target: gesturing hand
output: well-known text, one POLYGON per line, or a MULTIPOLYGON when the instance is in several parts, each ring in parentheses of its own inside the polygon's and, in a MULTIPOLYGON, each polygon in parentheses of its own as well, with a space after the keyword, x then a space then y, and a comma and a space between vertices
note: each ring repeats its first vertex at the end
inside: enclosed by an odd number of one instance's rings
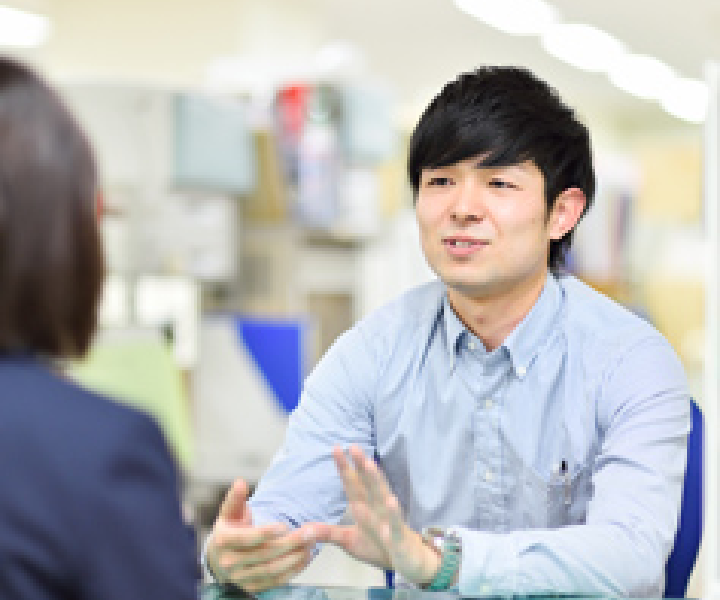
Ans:
POLYGON ((289 533, 286 525, 278 523, 254 528, 249 507, 247 503, 248 488, 244 480, 237 480, 222 503, 219 515, 214 525, 211 539, 207 547, 207 559, 212 571, 222 583, 232 583, 249 592, 257 592, 286 583, 309 564, 318 531, 310 524, 289 533))
POLYGON ((431 581, 440 566, 440 555, 426 544, 419 534, 406 525, 402 515, 398 500, 392 493, 385 477, 376 464, 365 456, 358 446, 350 446, 349 457, 337 446, 332 453, 341 477, 355 524, 351 526, 333 525, 322 527, 321 533, 324 540, 340 547, 356 558, 384 569, 392 569, 401 574, 406 580, 416 584, 425 584, 431 581))

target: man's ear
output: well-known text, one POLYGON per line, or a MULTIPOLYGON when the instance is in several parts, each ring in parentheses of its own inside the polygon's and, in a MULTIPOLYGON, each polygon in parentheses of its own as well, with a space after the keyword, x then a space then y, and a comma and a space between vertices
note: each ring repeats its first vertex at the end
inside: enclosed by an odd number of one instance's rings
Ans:
POLYGON ((551 240, 559 240, 576 225, 582 214, 586 204, 586 197, 583 191, 576 187, 565 189, 557 198, 548 221, 548 234, 551 240))

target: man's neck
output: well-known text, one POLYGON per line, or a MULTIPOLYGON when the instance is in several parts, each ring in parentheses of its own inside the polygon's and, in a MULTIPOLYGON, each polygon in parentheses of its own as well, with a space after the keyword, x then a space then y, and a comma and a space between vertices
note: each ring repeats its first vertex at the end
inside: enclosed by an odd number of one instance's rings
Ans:
POLYGON ((523 285, 506 289, 497 293, 480 296, 470 296, 457 290, 448 287, 447 291, 449 303, 462 323, 482 341, 487 351, 492 351, 499 347, 510 334, 523 320, 532 309, 539 298, 545 283, 547 275, 547 270, 542 270, 535 279, 523 281, 523 285))

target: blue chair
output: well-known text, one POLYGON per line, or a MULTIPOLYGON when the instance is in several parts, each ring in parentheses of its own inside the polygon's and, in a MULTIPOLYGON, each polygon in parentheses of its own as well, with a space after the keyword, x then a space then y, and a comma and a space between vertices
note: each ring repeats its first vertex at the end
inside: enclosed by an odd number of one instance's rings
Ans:
POLYGON ((688 440, 687 467, 685 477, 679 526, 673 549, 666 565, 666 584, 664 598, 684 598, 689 579, 695 564, 702 536, 703 498, 703 416, 694 399, 691 403, 692 427, 688 440))
MULTIPOLYGON (((682 497, 680 520, 673 549, 666 564, 666 584, 664 594, 664 598, 683 598, 697 557, 702 536, 703 494, 703 415, 695 401, 691 399, 691 431, 688 438, 687 457, 687 464, 682 497)), ((386 587, 394 588, 394 571, 385 571, 386 587)))
POLYGON ((394 589, 394 571, 390 570, 387 570, 384 572, 385 578, 386 587, 390 589, 394 589))

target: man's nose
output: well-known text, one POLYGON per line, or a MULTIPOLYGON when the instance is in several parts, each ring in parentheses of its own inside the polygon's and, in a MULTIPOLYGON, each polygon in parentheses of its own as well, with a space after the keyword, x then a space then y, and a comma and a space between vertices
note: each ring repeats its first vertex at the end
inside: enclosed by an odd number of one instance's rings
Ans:
POLYGON ((483 217, 485 209, 484 200, 482 190, 478 184, 470 179, 468 179, 461 182, 461 184, 456 186, 454 201, 451 208, 451 215, 453 219, 462 222, 479 220, 483 217))

